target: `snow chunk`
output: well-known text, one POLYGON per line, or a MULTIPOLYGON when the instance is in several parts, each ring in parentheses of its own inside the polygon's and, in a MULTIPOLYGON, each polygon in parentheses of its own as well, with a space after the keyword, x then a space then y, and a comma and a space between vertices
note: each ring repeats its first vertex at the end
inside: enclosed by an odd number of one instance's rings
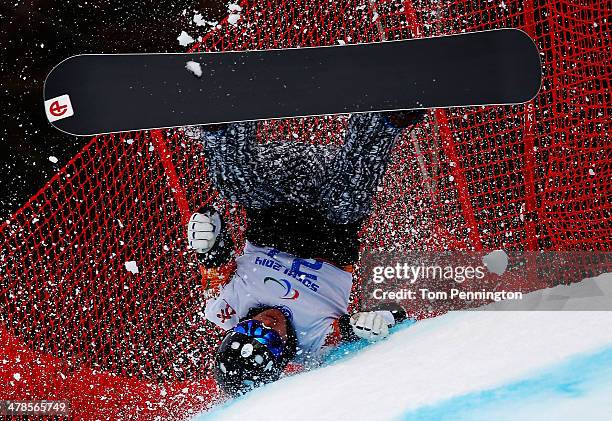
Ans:
POLYGON ((196 13, 193 18, 193 22, 198 26, 205 26, 207 22, 204 20, 202 15, 198 13, 196 13))
POLYGON ((344 40, 342 40, 338 39, 337 42, 339 45, 344 45, 346 44, 344 40))
POLYGON ((230 13, 227 19, 228 23, 234 26, 235 26, 241 17, 240 13, 243 9, 237 4, 230 4, 232 3, 228 4, 228 10, 230 13))
POLYGON ((136 262, 134 261, 126 261, 125 264, 125 269, 134 274, 138 274, 139 273, 139 269, 136 262))
POLYGON ((180 45, 183 46, 187 46, 195 41, 194 38, 184 31, 183 30, 177 39, 178 40, 180 45))
POLYGON ((193 61, 188 61, 185 66, 187 70, 194 74, 195 76, 200 77, 202 76, 202 71, 200 63, 193 61))
POLYGON ((588 172, 589 172, 589 175, 594 176, 595 174, 595 172, 591 167, 588 172))
POLYGON ((235 26, 239 20, 241 16, 242 15, 235 13, 233 13, 228 16, 228 23, 235 26))
POLYGON ((58 162, 58 158, 54 156, 49 156, 48 159, 50 162, 54 163, 54 164, 58 162))
POLYGON ((506 270, 508 263, 508 257, 506 253, 502 250, 495 250, 484 256, 483 256, 482 260, 485 265, 489 271, 498 275, 502 275, 506 270))
POLYGON ((20 373, 14 373, 13 376, 14 379, 18 381, 20 381, 21 377, 20 373))

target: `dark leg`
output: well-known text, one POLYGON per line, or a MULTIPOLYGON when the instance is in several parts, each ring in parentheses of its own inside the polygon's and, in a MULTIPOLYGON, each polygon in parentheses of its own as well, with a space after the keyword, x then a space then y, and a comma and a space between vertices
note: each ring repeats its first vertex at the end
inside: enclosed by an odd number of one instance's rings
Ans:
POLYGON ((321 145, 311 145, 290 141, 272 142, 261 144, 257 142, 257 126, 255 122, 234 123, 223 127, 214 127, 214 132, 204 125, 201 139, 205 146, 209 176, 221 195, 232 201, 253 209, 264 209, 281 204, 310 205, 316 200, 317 188, 321 183, 327 163, 331 160, 330 151, 321 145))
POLYGON ((272 204, 270 196, 265 192, 257 191, 257 180, 261 177, 257 174, 254 162, 256 142, 256 122, 247 122, 234 124, 217 126, 202 126, 201 139, 204 145, 208 175, 215 187, 223 197, 233 202, 256 208, 267 207, 272 204))
POLYGON ((367 216, 371 213, 373 195, 385 172, 390 159, 390 152, 403 128, 392 125, 388 118, 394 114, 369 113, 354 115, 350 118, 344 144, 328 169, 326 180, 320 193, 320 202, 328 219, 333 222, 343 224, 355 222, 367 216))

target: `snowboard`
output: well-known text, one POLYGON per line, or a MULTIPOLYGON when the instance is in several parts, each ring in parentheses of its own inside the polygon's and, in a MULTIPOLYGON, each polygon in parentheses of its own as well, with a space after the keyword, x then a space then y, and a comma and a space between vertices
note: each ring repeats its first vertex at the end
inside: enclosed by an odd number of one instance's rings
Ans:
POLYGON ((533 41, 525 32, 515 29, 500 29, 439 37, 360 44, 253 51, 140 54, 88 54, 73 56, 59 63, 47 76, 44 86, 45 111, 49 121, 57 128, 70 134, 84 136, 107 133, 253 120, 424 108, 525 103, 533 98, 540 88, 542 71, 539 53, 533 41))

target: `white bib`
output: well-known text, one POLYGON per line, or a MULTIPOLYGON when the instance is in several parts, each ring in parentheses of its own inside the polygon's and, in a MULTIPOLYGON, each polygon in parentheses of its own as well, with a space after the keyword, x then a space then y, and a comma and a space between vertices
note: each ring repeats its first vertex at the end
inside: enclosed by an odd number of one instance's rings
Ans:
POLYGON ((236 272, 230 281, 221 291, 218 297, 210 300, 206 304, 205 317, 224 329, 232 329, 253 307, 266 306, 278 308, 288 317, 296 331, 299 349, 298 357, 318 354, 334 321, 347 312, 349 296, 352 285, 352 274, 320 260, 299 258, 268 247, 258 247, 247 242, 242 255, 236 260, 237 266, 236 272))

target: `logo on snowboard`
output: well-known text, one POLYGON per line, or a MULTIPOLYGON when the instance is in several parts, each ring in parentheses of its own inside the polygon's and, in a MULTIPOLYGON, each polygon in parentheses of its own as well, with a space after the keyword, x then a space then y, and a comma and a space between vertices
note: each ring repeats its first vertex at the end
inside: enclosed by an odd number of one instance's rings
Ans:
POLYGON ((73 110, 69 95, 65 94, 45 101, 45 110, 48 120, 51 122, 72 116, 74 115, 74 110, 73 110))

